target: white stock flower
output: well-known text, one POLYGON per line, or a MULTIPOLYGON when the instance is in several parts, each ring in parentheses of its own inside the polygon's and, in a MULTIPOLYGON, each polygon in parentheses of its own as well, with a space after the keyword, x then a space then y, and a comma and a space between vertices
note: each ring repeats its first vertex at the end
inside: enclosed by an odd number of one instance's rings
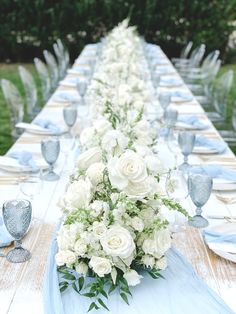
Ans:
POLYGON ((84 129, 83 130, 80 135, 80 142, 82 146, 89 147, 94 146, 95 141, 95 137, 96 133, 94 128, 92 127, 88 127, 84 129))
POLYGON ((105 134, 106 132, 112 128, 111 123, 107 120, 103 118, 99 119, 93 121, 93 125, 98 135, 99 134, 101 136, 105 134))
POLYGON ((77 257, 76 257, 75 253, 69 250, 60 250, 55 256, 56 263, 58 266, 62 266, 66 264, 68 266, 69 266, 76 262, 77 257))
POLYGON ((81 275, 86 276, 86 275, 88 271, 88 265, 84 262, 80 262, 75 268, 76 272, 81 275))
POLYGON ((100 200, 95 200, 94 202, 90 204, 90 212, 93 217, 96 217, 103 213, 108 211, 109 209, 109 205, 107 203, 100 200))
POLYGON ((89 166, 86 172, 86 176, 87 175, 89 179, 92 184, 92 185, 96 186, 103 181, 103 177, 105 166, 104 164, 100 162, 96 162, 89 166))
POLYGON ((144 161, 138 154, 131 150, 127 150, 126 152, 122 154, 119 158, 117 157, 111 158, 108 163, 109 178, 113 186, 121 190, 127 187, 129 183, 138 184, 143 182, 147 178, 147 174, 146 165, 144 161))
POLYGON ((161 258, 165 253, 171 246, 171 240, 170 233, 168 229, 162 229, 155 232, 154 237, 145 239, 143 243, 142 248, 145 254, 149 254, 156 257, 157 258, 161 258))
POLYGON ((152 256, 148 255, 144 255, 142 258, 142 263, 147 267, 153 268, 155 264, 155 258, 152 256))
POLYGON ((73 223, 75 224, 67 225, 62 225, 58 233, 57 240, 58 246, 60 250, 64 250, 73 249, 75 243, 78 235, 83 229, 84 228, 83 224, 79 223, 73 223))
POLYGON ((128 284, 128 286, 135 286, 139 284, 140 284, 141 280, 142 277, 143 279, 143 276, 139 275, 135 270, 131 269, 126 272, 125 272, 123 276, 126 280, 128 284))
POLYGON ((108 255, 116 257, 119 257, 123 259, 129 258, 133 253, 135 249, 135 245, 132 237, 128 230, 118 225, 117 226, 113 226, 108 229, 104 236, 101 240, 101 244, 104 250, 108 255))
POLYGON ((102 159, 102 153, 100 148, 98 147, 94 147, 87 150, 80 155, 77 160, 77 165, 79 170, 87 170, 92 164, 100 162, 102 159))
POLYGON ((136 230, 140 232, 142 232, 144 228, 144 224, 141 218, 140 218, 136 216, 132 218, 131 223, 132 227, 136 230))
POLYGON ((149 171, 155 174, 159 174, 162 173, 164 168, 163 167, 161 162, 159 158, 153 155, 149 155, 145 157, 145 161, 148 169, 149 171))
POLYGON ((104 277, 104 275, 111 273, 112 268, 111 265, 110 261, 106 258, 99 257, 95 256, 92 256, 91 261, 90 259, 89 265, 93 270, 99 277, 104 277))
POLYGON ((93 224, 93 233, 95 237, 96 238, 101 239, 103 237, 107 230, 107 228, 105 224, 101 222, 95 221, 93 224))
POLYGON ((70 209, 81 208, 85 208, 88 206, 92 196, 91 193, 91 184, 88 180, 84 180, 80 179, 80 180, 72 182, 68 187, 68 188, 65 194, 64 199, 65 205, 69 207, 70 209))
POLYGON ((161 259, 157 260, 155 264, 155 268, 158 269, 162 270, 166 269, 167 265, 167 260, 165 256, 164 255, 161 259))
POLYGON ((143 243, 142 248, 145 254, 147 254, 154 255, 156 252, 156 244, 154 240, 150 238, 146 238, 148 239, 145 239, 143 243))
POLYGON ((111 130, 106 133, 105 134, 102 139, 102 147, 105 151, 113 156, 118 154, 122 153, 127 146, 129 141, 128 139, 121 131, 117 130, 111 130))

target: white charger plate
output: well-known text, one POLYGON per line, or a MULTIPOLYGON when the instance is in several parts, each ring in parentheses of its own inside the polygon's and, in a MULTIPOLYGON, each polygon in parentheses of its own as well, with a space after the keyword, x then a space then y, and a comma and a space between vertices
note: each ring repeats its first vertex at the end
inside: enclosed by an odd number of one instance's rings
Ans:
POLYGON ((175 127, 188 130, 204 130, 208 128, 209 127, 206 123, 206 128, 202 129, 204 128, 200 128, 194 125, 189 124, 182 122, 177 122, 175 126, 175 127))
POLYGON ((60 91, 54 94, 52 98, 52 100, 56 102, 65 103, 79 101, 80 99, 80 98, 77 92, 72 90, 67 90, 69 91, 60 91))
POLYGON ((236 190, 236 182, 218 178, 214 178, 213 181, 213 188, 211 188, 215 191, 232 191, 236 190))
MULTIPOLYGON (((233 244, 230 245, 218 243, 213 243, 207 242, 208 247, 216 254, 225 259, 232 261, 232 262, 236 263, 236 246, 235 248, 233 244)), ((231 234, 236 232, 236 223, 226 222, 219 225, 216 225, 207 229, 210 231, 227 234, 231 234)))
POLYGON ((28 132, 33 134, 44 135, 51 135, 53 134, 51 130, 44 128, 32 123, 33 124, 27 123, 22 123, 24 122, 16 124, 16 127, 19 128, 23 129, 28 132))
POLYGON ((167 80, 168 79, 163 79, 162 81, 161 79, 159 86, 162 87, 179 87, 183 85, 183 82, 179 80, 175 79, 177 80, 173 79, 167 80))
POLYGON ((196 154, 216 154, 219 152, 216 149, 202 146, 198 146, 194 148, 193 153, 196 154))

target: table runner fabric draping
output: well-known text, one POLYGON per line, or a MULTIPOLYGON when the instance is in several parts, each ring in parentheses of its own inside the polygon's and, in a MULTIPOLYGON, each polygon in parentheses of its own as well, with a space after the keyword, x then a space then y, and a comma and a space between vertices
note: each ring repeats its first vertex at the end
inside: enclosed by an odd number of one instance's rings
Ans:
MULTIPOLYGON (((162 272, 164 279, 160 278, 156 280, 145 274, 141 284, 131 289, 132 296, 129 301, 130 305, 125 304, 117 292, 113 292, 110 296, 107 304, 112 314, 193 314, 235 314, 224 302, 196 273, 190 264, 177 250, 172 248, 167 254, 168 262, 168 268, 162 272)), ((82 314, 86 313, 91 302, 89 298, 79 296, 72 288, 60 294, 57 269, 55 261, 55 255, 57 251, 57 247, 56 236, 54 236, 51 248, 49 252, 43 290, 44 296, 44 304, 45 314, 82 314)), ((97 313, 103 313, 108 311, 101 309, 97 313)))

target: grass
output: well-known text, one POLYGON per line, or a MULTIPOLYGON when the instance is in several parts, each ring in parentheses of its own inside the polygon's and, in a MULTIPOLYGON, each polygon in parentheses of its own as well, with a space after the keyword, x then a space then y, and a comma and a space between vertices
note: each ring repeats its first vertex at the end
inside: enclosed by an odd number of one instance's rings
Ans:
MULTIPOLYGON (((10 118, 10 112, 5 101, 1 88, 0 89, 0 155, 4 155, 13 143, 10 133, 11 133, 10 118)), ((24 98, 24 89, 19 77, 18 70, 18 64, 0 64, 0 79, 4 78, 9 80, 13 82, 17 87, 24 98)), ((231 119, 232 109, 235 104, 236 106, 236 64, 224 65, 221 69, 219 75, 221 75, 228 70, 231 69, 234 71, 234 82, 228 99, 229 105, 228 116, 225 127, 228 128, 231 126, 231 119)), ((40 87, 40 82, 33 64, 23 64, 32 74, 34 77, 39 90, 39 101, 42 106, 42 97, 40 87)), ((236 154, 236 149, 233 148, 233 149, 236 154)))

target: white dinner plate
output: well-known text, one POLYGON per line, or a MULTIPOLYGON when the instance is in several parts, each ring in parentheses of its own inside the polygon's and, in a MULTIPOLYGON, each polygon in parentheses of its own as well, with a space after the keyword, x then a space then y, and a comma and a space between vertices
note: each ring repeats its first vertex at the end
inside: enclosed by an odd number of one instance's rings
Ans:
POLYGON ((194 147, 193 153, 196 154, 216 154, 219 152, 216 149, 202 146, 196 146, 198 147, 194 147))
POLYGON ((178 87, 183 85, 183 82, 177 79, 162 79, 160 82, 159 86, 162 87, 178 87))
POLYGON ((73 78, 75 79, 66 79, 59 82, 60 87, 61 86, 70 87, 76 87, 77 79, 78 78, 73 78))
POLYGON ((236 182, 218 178, 214 178, 213 181, 213 188, 211 188, 215 191, 232 191, 236 190, 236 182))
POLYGON ((80 96, 79 98, 78 92, 71 90, 67 90, 69 91, 59 91, 53 95, 52 100, 56 102, 65 103, 72 102, 76 102, 80 100, 80 96))
POLYGON ((178 121, 175 126, 177 128, 189 130, 204 130, 208 128, 208 126, 206 123, 206 128, 202 128, 202 127, 200 128, 194 125, 189 124, 182 122, 180 122, 178 121))
MULTIPOLYGON (((231 261, 235 263, 236 263, 236 247, 234 244, 228 243, 220 243, 208 242, 206 241, 209 248, 218 255, 223 258, 231 261)), ((225 234, 225 235, 230 234, 235 234, 236 232, 236 223, 232 222, 223 222, 225 223, 208 228, 209 231, 225 234)))
MULTIPOLYGON (((24 166, 20 164, 19 163, 16 159, 9 157, 4 156, 0 156, 0 169, 1 169, 8 172, 21 173, 25 173, 32 172, 32 168, 29 166, 24 166)), ((35 160, 36 166, 37 166, 41 169, 47 169, 48 167, 47 163, 44 160, 35 158, 35 160)))
POLYGON ((44 128, 32 123, 33 124, 27 123, 22 123, 24 122, 16 124, 16 127, 19 128, 23 129, 28 132, 33 134, 42 135, 53 135, 52 131, 48 129, 44 128))

